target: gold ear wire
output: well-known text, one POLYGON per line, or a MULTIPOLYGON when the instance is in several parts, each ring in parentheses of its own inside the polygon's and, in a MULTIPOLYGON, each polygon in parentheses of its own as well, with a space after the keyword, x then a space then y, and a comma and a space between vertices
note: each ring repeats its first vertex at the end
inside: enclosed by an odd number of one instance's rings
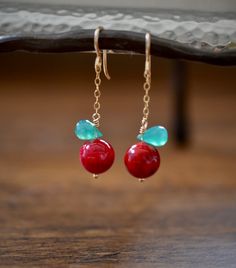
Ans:
POLYGON ((98 57, 101 53, 100 49, 99 48, 99 41, 98 43, 99 38, 99 34, 102 29, 103 31, 103 27, 99 26, 100 27, 97 27, 94 33, 94 48, 96 52, 96 53, 98 57))
MULTIPOLYGON (((99 37, 100 31, 104 30, 104 28, 100 26, 95 30, 94 35, 94 46, 97 56, 97 58, 100 58, 101 56, 101 50, 99 48, 99 37)), ((104 74, 109 81, 111 78, 108 71, 107 62, 107 50, 103 50, 102 52, 103 56, 103 70, 104 74)))
POLYGON ((107 50, 103 50, 103 71, 107 79, 110 80, 111 78, 108 72, 107 61, 107 50))
POLYGON ((146 33, 145 38, 145 53, 146 57, 145 68, 145 73, 147 73, 147 72, 151 74, 151 52, 150 54, 151 48, 151 35, 150 33, 146 33))

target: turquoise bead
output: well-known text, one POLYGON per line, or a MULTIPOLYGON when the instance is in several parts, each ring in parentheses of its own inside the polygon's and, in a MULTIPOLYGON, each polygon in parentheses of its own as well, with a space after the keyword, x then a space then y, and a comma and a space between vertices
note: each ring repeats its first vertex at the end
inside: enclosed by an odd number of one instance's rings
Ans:
POLYGON ((102 137, 103 135, 97 128, 93 123, 88 120, 80 120, 76 125, 75 130, 75 134, 79 139, 84 140, 93 140, 97 138, 102 137))
POLYGON ((155 126, 146 130, 143 134, 139 134, 137 137, 137 139, 145 142, 148 144, 159 147, 160 146, 162 146, 166 144, 168 140, 168 133, 166 129, 162 126, 155 126))

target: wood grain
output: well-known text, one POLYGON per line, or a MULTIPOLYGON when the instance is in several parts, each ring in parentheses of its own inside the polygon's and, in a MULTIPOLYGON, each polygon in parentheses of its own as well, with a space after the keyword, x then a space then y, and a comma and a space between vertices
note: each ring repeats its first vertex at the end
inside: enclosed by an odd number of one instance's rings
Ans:
MULTIPOLYGON (((131 77, 123 81, 113 73, 113 81, 103 83, 102 130, 116 150, 116 161, 112 169, 97 180, 93 180, 81 167, 77 158, 78 150, 81 144, 73 135, 73 127, 76 120, 91 115, 91 92, 93 72, 83 76, 82 66, 78 69, 79 76, 69 75, 71 66, 65 73, 56 68, 55 74, 58 78, 53 77, 53 72, 44 71, 36 57, 33 61, 23 66, 20 72, 15 74, 14 59, 10 58, 1 73, 0 127, 0 267, 222 267, 233 268, 236 264, 236 195, 235 162, 236 149, 235 138, 236 129, 235 118, 235 78, 220 70, 198 69, 198 66, 190 66, 191 106, 191 113, 193 132, 193 145, 185 150, 180 150, 172 144, 170 134, 170 144, 165 148, 161 149, 162 165, 159 173, 142 185, 126 173, 122 158, 126 148, 134 142, 140 119, 138 113, 141 109, 141 96, 136 89, 142 86, 132 76, 143 63, 138 61, 137 68, 132 70, 130 60, 124 61, 123 66, 131 70, 131 77), (209 76, 218 74, 215 79, 204 80, 200 72, 209 76), (224 81, 225 89, 220 91, 221 80, 224 81)), ((162 80, 161 75, 158 81, 154 78, 152 96, 152 123, 159 122, 166 125, 170 106, 167 79, 162 80)), ((50 62, 50 58, 44 63, 45 67, 50 62)), ((124 69, 122 75, 128 70, 124 69)))

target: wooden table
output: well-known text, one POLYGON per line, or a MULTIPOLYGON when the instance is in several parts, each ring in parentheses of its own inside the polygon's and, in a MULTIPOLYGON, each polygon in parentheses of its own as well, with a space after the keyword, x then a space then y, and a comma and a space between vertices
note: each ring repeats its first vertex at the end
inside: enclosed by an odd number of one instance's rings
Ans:
MULTIPOLYGON (((191 115, 194 123, 194 144, 187 149, 178 149, 171 143, 161 150, 162 165, 158 174, 145 183, 139 183, 127 174, 122 162, 123 153, 129 145, 135 142, 135 135, 140 119, 137 114, 141 109, 141 84, 133 78, 136 69, 123 81, 125 69, 119 68, 120 74, 112 69, 113 81, 104 83, 102 129, 116 150, 117 159, 112 169, 97 180, 92 179, 81 167, 77 158, 78 150, 81 143, 74 137, 73 128, 75 121, 90 115, 92 96, 87 92, 92 86, 92 71, 86 77, 87 67, 82 66, 78 69, 68 66, 68 72, 64 73, 57 61, 53 63, 50 59, 40 65, 37 57, 30 63, 25 54, 26 60, 19 69, 20 56, 15 56, 11 59, 7 56, 2 57, 1 78, 0 123, 1 127, 0 174, 0 267, 222 267, 231 268, 236 267, 236 229, 235 126, 235 78, 227 72, 216 68, 212 73, 195 65, 195 77, 190 74, 192 101, 191 115), (198 79, 206 74, 209 78, 207 85, 205 79, 198 79), (217 90, 217 86, 224 85, 227 90, 217 90)), ((157 121, 164 124, 168 121, 167 104, 169 100, 167 92, 167 78, 161 75, 154 79, 152 95, 153 105, 152 123, 157 121), (156 109, 154 102, 158 102, 156 109)), ((130 58, 123 57, 121 61, 127 69, 131 67, 130 58)), ((138 67, 144 62, 140 59, 138 67)), ((88 61, 93 61, 93 57, 89 57, 88 61)))

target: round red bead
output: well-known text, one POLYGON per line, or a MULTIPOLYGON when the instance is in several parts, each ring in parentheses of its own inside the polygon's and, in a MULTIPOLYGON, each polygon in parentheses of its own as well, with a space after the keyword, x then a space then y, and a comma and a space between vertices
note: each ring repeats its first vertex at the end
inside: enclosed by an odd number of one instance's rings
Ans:
POLYGON ((128 149, 125 155, 124 160, 126 166, 130 174, 136 177, 141 179, 149 177, 153 175, 158 169, 160 165, 160 156, 156 148, 143 142, 139 142, 128 149))
POLYGON ((114 150, 111 145, 107 142, 101 139, 94 139, 96 140, 86 142, 81 148, 80 151, 80 159, 82 164, 86 170, 94 174, 99 174, 104 172, 108 170, 112 165, 114 161, 114 150))

